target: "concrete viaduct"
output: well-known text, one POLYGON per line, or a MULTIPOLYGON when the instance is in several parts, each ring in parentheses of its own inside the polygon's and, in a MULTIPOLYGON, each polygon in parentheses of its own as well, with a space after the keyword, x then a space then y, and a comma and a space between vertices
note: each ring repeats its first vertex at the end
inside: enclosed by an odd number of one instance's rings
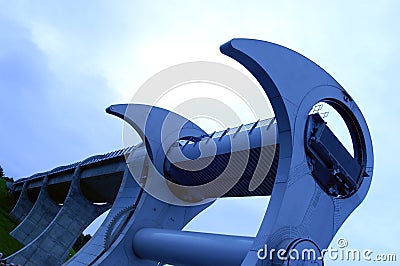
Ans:
MULTIPOLYGON (((146 169, 148 164, 145 146, 141 144, 102 155, 97 155, 76 163, 59 167, 47 172, 39 173, 27 178, 21 178, 13 183, 13 193, 18 201, 10 214, 21 223, 9 234, 26 246, 8 257, 6 261, 28 265, 108 265, 117 262, 125 266, 129 258, 134 256, 132 248, 125 248, 131 246, 133 235, 128 233, 130 227, 134 227, 134 223, 131 219, 136 209, 138 198, 142 190, 128 169, 127 158, 134 158, 128 163, 133 163, 142 175, 141 179, 146 177, 146 169), (91 223, 100 215, 110 209, 109 213, 97 231, 86 245, 66 263, 67 255, 78 237, 85 229, 91 223)), ((225 136, 247 134, 251 130, 265 130, 275 135, 276 120, 272 118, 214 133, 211 138, 216 141, 225 136)), ((277 161, 273 154, 271 158, 275 158, 271 173, 264 186, 257 193, 261 195, 270 195, 274 182, 274 172, 277 161)), ((204 208, 204 206, 188 213, 178 227, 182 228, 186 224, 204 208)), ((233 196, 243 184, 240 183, 225 196, 233 196)))

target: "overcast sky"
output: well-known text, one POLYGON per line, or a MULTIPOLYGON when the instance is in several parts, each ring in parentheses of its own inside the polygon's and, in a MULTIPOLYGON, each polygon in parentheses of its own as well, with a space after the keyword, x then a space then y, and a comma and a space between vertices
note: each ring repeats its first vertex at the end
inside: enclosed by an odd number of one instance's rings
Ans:
MULTIPOLYGON (((374 179, 369 193, 363 203, 343 226, 336 237, 345 237, 352 248, 371 249, 378 253, 397 253, 400 260, 400 249, 398 245, 400 212, 399 174, 398 168, 400 96, 397 81, 400 68, 400 56, 398 50, 400 46, 400 2, 396 1, 351 1, 190 1, 153 1, 2 1, 0 3, 0 163, 7 175, 16 179, 86 158, 95 154, 108 152, 122 147, 122 121, 105 113, 105 108, 112 104, 128 102, 137 88, 155 73, 174 64, 197 60, 207 60, 236 65, 230 59, 219 53, 219 46, 234 37, 242 37, 266 40, 286 46, 312 59, 329 72, 350 93, 362 110, 369 124, 374 143, 375 163, 374 179)), ((223 201, 193 223, 193 229, 206 231, 254 235, 265 207, 265 200, 248 199, 234 204, 228 200, 223 201), (230 217, 230 225, 222 221, 230 217), (212 221, 209 214, 216 214, 212 221)), ((339 265, 339 263, 328 261, 325 265, 339 265)))

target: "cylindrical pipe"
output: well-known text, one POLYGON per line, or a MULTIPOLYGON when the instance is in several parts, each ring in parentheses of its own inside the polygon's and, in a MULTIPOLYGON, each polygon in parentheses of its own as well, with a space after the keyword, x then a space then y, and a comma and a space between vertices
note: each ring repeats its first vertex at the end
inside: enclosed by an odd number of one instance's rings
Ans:
MULTIPOLYGON (((205 185, 203 190, 198 188, 195 195, 189 188, 187 191, 188 196, 194 199, 200 200, 205 198, 230 197, 257 196, 271 195, 273 186, 275 179, 278 160, 278 144, 276 141, 276 124, 263 122, 254 123, 251 130, 243 130, 237 133, 236 129, 227 134, 220 133, 215 137, 211 138, 205 137, 197 141, 192 142, 186 141, 184 144, 174 145, 168 150, 167 157, 164 162, 164 170, 163 174, 165 178, 175 184, 185 187, 200 187, 212 182, 219 185, 214 185, 212 189, 208 189, 205 185), (251 189, 249 184, 254 184, 260 182, 255 188, 251 189), (229 181, 237 180, 234 184, 229 181), (259 123, 260 127, 253 127, 259 123), (228 178, 220 178, 224 176, 228 178), (217 178, 219 181, 215 182, 217 178)), ((184 193, 181 187, 175 196, 182 197, 184 193)), ((173 194, 176 189, 170 189, 173 194)))
POLYGON ((210 265, 240 265, 252 245, 254 238, 250 237, 224 235, 204 233, 151 228, 144 228, 137 232, 133 240, 133 249, 135 254, 142 259, 162 262, 177 265, 199 265, 203 266, 210 265))

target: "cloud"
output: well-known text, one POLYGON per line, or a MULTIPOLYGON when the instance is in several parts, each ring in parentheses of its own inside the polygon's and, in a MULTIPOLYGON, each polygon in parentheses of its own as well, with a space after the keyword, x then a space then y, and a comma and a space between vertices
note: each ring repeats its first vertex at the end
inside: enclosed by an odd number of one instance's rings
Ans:
POLYGON ((18 178, 85 158, 99 152, 106 152, 121 147, 121 138, 118 133, 122 123, 106 115, 104 109, 119 98, 116 92, 108 87, 108 81, 101 73, 77 69, 70 64, 62 64, 62 60, 40 47, 35 40, 32 29, 17 21, 3 18, 0 22, 1 43, 0 54, 0 83, 2 103, 0 120, 2 129, 0 134, 1 140, 1 162, 8 175, 18 178))

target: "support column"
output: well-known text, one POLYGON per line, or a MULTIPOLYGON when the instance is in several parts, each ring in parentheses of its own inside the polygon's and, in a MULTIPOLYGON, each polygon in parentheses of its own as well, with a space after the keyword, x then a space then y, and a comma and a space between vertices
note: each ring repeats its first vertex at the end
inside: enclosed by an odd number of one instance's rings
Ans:
POLYGON ((10 234, 12 236, 17 240, 23 244, 26 245, 32 241, 43 232, 46 228, 56 216, 61 207, 55 202, 50 198, 48 191, 48 176, 46 175, 43 180, 41 190, 37 199, 33 207, 25 218, 10 234))
POLYGON ((14 217, 17 221, 22 222, 32 208, 34 203, 30 201, 27 190, 28 188, 28 181, 25 181, 19 197, 16 204, 10 214, 13 218, 14 217))
POLYGON ((107 238, 110 238, 110 231, 114 228, 111 228, 115 218, 126 212, 132 211, 133 212, 135 204, 141 189, 136 182, 126 166, 119 191, 112 207, 109 213, 97 231, 85 246, 74 256, 67 262, 63 265, 74 266, 83 266, 90 265, 94 261, 106 250, 107 242, 107 238))
POLYGON ((110 206, 99 206, 93 204, 86 199, 81 192, 80 187, 80 173, 81 169, 79 165, 75 170, 67 197, 62 207, 54 219, 40 235, 25 247, 19 251, 6 258, 8 262, 18 263, 24 265, 34 266, 45 265, 61 265, 65 260, 75 241, 83 231, 89 224, 110 206))

